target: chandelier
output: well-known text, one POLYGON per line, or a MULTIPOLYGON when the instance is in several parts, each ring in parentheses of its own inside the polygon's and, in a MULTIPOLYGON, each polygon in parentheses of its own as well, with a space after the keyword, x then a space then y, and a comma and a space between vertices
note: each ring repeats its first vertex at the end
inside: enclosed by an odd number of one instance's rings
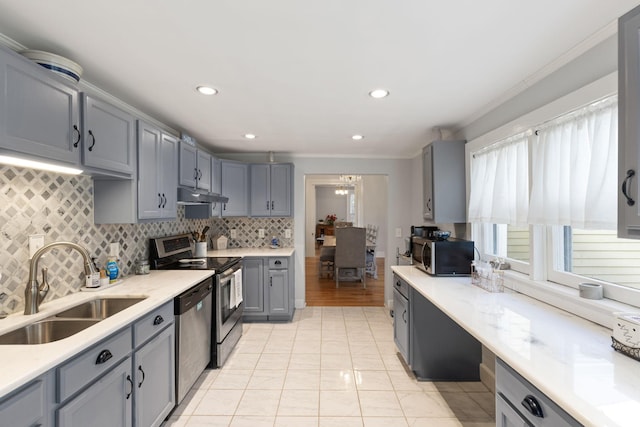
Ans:
POLYGON ((348 190, 346 187, 342 186, 340 187, 339 187, 335 190, 335 194, 338 195, 346 195, 348 194, 348 190))
POLYGON ((339 179, 344 182, 348 183, 349 184, 353 184, 361 180, 361 176, 359 175, 340 175, 339 179))

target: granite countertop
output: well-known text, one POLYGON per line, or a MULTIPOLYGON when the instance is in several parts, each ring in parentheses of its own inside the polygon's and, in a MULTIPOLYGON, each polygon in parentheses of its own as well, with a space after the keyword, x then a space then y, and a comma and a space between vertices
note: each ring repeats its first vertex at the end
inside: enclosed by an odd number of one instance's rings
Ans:
MULTIPOLYGON (((211 276, 214 271, 192 270, 167 270, 163 271, 152 271, 149 275, 129 276, 123 279, 121 284, 94 292, 78 292, 40 305, 40 312, 33 315, 13 314, 0 321, 0 334, 51 316, 79 303, 105 296, 148 296, 144 300, 70 337, 50 343, 38 345, 0 345, 0 398, 64 362, 80 352, 105 338, 160 306, 194 285, 211 276)), ((55 287, 55 280, 50 283, 55 287)))
POLYGON ((392 270, 471 334, 498 357, 503 360, 585 426, 637 426, 640 422, 640 363, 611 349, 611 330, 526 296, 507 290, 503 293, 491 293, 470 284, 470 278, 437 278, 429 276, 413 266, 393 266, 392 270))

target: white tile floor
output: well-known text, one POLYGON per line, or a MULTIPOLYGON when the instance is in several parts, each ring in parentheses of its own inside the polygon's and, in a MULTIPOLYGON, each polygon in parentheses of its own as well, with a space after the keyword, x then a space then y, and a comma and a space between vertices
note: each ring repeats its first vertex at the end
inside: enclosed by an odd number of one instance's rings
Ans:
POLYGON ((252 323, 244 325, 244 334, 228 361, 222 369, 205 371, 189 394, 163 426, 170 427, 230 426, 235 427, 307 427, 384 427, 406 426, 453 427, 487 427, 496 425, 493 395, 480 383, 442 383, 418 382, 407 373, 398 358, 393 340, 392 320, 385 308, 355 307, 309 307, 295 312, 294 322, 283 324, 252 323))

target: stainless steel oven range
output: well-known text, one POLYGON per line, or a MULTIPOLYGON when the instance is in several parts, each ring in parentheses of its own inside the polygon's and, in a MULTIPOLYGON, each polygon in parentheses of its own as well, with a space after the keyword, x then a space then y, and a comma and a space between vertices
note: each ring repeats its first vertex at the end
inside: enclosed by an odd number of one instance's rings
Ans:
POLYGON ((212 307, 211 344, 209 367, 216 368, 222 366, 242 335, 242 317, 244 305, 242 301, 242 285, 241 281, 242 267, 241 257, 211 257, 195 258, 191 234, 177 235, 150 239, 150 263, 152 269, 179 269, 214 270, 213 282, 214 282, 212 307))

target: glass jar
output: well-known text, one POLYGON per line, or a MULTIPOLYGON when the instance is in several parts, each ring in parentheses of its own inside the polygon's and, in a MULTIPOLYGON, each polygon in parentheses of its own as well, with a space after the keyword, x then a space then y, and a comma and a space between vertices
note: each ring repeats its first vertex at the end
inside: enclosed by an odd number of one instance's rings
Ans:
POLYGON ((137 260, 135 266, 135 274, 140 275, 149 274, 150 270, 149 260, 140 259, 142 260, 137 260))

